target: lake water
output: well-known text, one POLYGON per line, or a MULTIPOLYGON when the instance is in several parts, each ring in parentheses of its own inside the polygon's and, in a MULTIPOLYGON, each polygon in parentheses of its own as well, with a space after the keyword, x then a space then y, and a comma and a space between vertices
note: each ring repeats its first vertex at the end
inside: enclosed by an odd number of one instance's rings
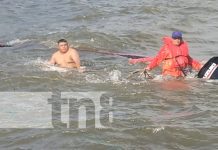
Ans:
MULTIPOLYGON (((150 72, 151 76, 155 76, 155 80, 148 80, 139 77, 139 74, 134 74, 131 78, 127 78, 134 70, 143 68, 146 64, 128 65, 128 58, 95 53, 95 49, 105 52, 128 53, 149 56, 154 56, 162 44, 161 40, 162 36, 170 35, 175 30, 182 30, 184 39, 189 42, 190 53, 192 57, 202 61, 206 61, 213 56, 217 56, 218 38, 218 4, 215 0, 199 1, 152 0, 148 1, 138 0, 123 1, 119 0, 102 1, 92 0, 76 0, 48 1, 44 0, 32 1, 0 0, 0 43, 7 43, 13 47, 0 48, 0 94, 1 98, 0 115, 1 120, 0 133, 0 149, 18 149, 22 150, 33 149, 139 149, 161 150, 166 149, 218 149, 218 106, 217 81, 206 81, 194 78, 195 73, 185 80, 181 81, 164 81, 158 76, 160 69, 156 69, 150 72), (54 126, 47 124, 51 115, 51 106, 47 100, 53 95, 67 98, 70 104, 70 97, 66 94, 70 94, 78 100, 82 100, 80 104, 89 107, 87 118, 86 127, 68 127, 54 126), (53 67, 46 66, 46 61, 50 59, 51 54, 56 51, 56 42, 62 38, 67 39, 71 45, 77 48, 80 54, 82 65, 86 66, 88 71, 84 73, 53 67), (96 125, 96 117, 94 113, 97 107, 81 98, 91 99, 92 101, 100 99, 100 105, 108 111, 100 112, 101 124, 107 128, 102 128, 96 125), (33 126, 38 123, 43 123, 38 126, 33 126), (23 123, 28 120, 27 124, 23 123)), ((71 120, 76 124, 81 124, 78 118, 72 116, 71 120)), ((78 110, 78 104, 70 105, 73 111, 78 110)), ((61 116, 66 119, 67 115, 61 116)), ((54 113, 58 111, 55 107, 54 113)), ((81 112, 80 116, 85 117, 81 112)))

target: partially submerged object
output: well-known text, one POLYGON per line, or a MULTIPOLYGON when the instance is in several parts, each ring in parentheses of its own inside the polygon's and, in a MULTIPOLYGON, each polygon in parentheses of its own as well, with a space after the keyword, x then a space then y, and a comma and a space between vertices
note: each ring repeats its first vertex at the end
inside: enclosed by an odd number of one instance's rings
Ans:
POLYGON ((213 79, 218 79, 218 57, 212 57, 201 69, 198 73, 197 76, 198 78, 213 79))

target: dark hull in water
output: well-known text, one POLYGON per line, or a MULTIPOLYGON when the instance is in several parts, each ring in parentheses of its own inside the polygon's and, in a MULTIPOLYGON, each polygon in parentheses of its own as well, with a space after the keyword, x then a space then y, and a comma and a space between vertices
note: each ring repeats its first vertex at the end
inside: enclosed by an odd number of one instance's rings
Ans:
POLYGON ((214 57, 210 59, 201 69, 197 75, 198 78, 213 79, 218 79, 218 57, 214 57))

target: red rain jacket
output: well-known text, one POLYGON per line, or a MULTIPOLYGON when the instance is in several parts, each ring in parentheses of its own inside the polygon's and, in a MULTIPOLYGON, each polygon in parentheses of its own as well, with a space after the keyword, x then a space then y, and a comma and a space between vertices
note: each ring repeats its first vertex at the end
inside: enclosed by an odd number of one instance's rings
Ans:
POLYGON ((196 70, 200 70, 201 66, 200 62, 197 61, 191 58, 189 54, 188 45, 186 42, 182 41, 180 45, 179 46, 173 45, 172 40, 172 38, 168 37, 164 37, 163 40, 164 44, 161 48, 157 55, 147 67, 147 68, 152 69, 162 63, 162 75, 168 75, 176 77, 185 76, 182 70, 183 69, 189 66, 190 66, 196 70))

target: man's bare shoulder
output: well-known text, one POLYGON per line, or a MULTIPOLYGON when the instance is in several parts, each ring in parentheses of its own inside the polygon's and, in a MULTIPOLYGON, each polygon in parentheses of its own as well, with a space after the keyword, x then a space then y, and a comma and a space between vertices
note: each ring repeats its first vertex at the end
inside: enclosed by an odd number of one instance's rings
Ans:
POLYGON ((78 55, 78 51, 77 50, 73 48, 69 48, 69 50, 70 54, 74 55, 78 55))
POLYGON ((52 56, 53 57, 57 57, 57 56, 61 54, 59 53, 61 52, 57 51, 53 53, 52 56))
POLYGON ((69 51, 75 53, 77 53, 77 50, 74 48, 69 48, 69 51))

